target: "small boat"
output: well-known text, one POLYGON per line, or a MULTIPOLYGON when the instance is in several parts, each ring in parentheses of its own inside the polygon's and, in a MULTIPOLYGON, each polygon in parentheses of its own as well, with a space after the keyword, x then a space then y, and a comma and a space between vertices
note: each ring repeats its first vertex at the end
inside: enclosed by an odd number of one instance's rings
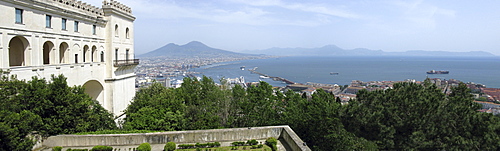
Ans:
POLYGON ((260 79, 266 79, 270 77, 267 76, 259 76, 260 79))
POLYGON ((330 72, 330 75, 338 75, 340 73, 336 72, 330 72))
POLYGON ((430 70, 432 71, 428 71, 425 73, 430 74, 449 74, 449 71, 442 71, 430 70))
POLYGON ((241 66, 240 68, 241 70, 245 70, 245 66, 241 66))

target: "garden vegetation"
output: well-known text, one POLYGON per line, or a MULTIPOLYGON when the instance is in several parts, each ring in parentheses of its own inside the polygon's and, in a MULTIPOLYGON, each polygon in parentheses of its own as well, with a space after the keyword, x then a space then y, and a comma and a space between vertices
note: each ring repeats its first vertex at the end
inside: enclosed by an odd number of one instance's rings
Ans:
POLYGON ((223 81, 221 85, 216 84, 212 79, 204 77, 200 80, 193 78, 185 78, 181 87, 176 89, 166 88, 157 83, 138 91, 133 101, 126 111, 127 117, 124 124, 124 129, 157 130, 191 130, 278 125, 289 125, 306 143, 312 150, 411 150, 415 149, 424 150, 497 150, 500 146, 500 120, 491 114, 478 112, 480 105, 474 102, 469 89, 463 83, 452 89, 452 93, 447 95, 427 80, 423 84, 409 83, 396 83, 393 89, 374 91, 361 90, 355 100, 351 100, 348 105, 341 105, 334 95, 319 88, 311 97, 290 91, 283 93, 273 90, 272 86, 265 82, 261 82, 256 86, 252 86, 246 89, 240 86, 231 87, 223 81))
MULTIPOLYGON (((223 81, 218 85, 211 78, 204 77, 200 80, 193 78, 185 78, 181 87, 176 89, 163 87, 159 82, 138 91, 134 99, 125 111, 126 115, 122 130, 131 131, 141 130, 156 131, 170 131, 282 125, 289 125, 312 150, 500 150, 500 119, 492 114, 478 112, 480 105, 474 102, 469 90, 465 84, 452 88, 452 93, 447 95, 427 80, 424 84, 408 83, 396 83, 393 89, 373 91, 360 90, 356 99, 350 101, 348 105, 341 105, 334 95, 320 89, 310 96, 288 91, 283 93, 273 90, 272 86, 264 82, 246 89, 240 86, 231 87, 223 81)), ((30 82, 4 77, 0 82, 0 150, 30 150, 33 143, 27 136, 34 131, 45 136, 103 130, 117 130, 112 116, 95 101, 85 94, 82 87, 68 87, 63 76, 54 76, 50 81, 34 78, 30 82)), ((268 145, 273 146, 273 140, 269 140, 268 145)))
POLYGON ((34 143, 30 135, 37 134, 46 137, 53 135, 103 130, 117 128, 113 120, 113 116, 88 95, 84 93, 84 89, 80 86, 69 87, 66 82, 66 78, 61 75, 59 76, 54 76, 48 81, 45 79, 33 78, 29 81, 19 80, 14 77, 9 77, 3 76, 0 80, 0 151, 25 150, 31 150, 34 143))

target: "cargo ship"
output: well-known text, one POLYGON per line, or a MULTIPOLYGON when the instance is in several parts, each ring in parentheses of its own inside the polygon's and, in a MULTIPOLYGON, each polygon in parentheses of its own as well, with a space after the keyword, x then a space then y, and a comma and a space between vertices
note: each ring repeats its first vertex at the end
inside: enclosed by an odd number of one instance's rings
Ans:
POLYGON ((427 71, 427 74, 449 74, 449 71, 442 71, 430 70, 432 71, 427 71))

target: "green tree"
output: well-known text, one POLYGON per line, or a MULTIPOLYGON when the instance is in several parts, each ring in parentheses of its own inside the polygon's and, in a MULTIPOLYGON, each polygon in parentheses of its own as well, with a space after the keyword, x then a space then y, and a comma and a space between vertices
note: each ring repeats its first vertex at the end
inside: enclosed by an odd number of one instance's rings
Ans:
POLYGON ((46 136, 58 134, 93 131, 99 130, 112 129, 116 128, 112 115, 99 105, 97 101, 93 100, 86 94, 81 86, 68 87, 64 76, 52 76, 50 82, 34 77, 31 81, 17 80, 14 76, 10 78, 3 76, 0 81, 0 117, 0 144, 2 149, 13 150, 30 150, 33 144, 31 140, 26 136, 33 131, 37 131, 41 135, 46 136))
POLYGON ((340 103, 337 102, 334 95, 326 92, 319 88, 312 96, 310 100, 303 98, 297 93, 289 91, 285 93, 286 97, 285 99, 287 103, 286 111, 284 113, 283 123, 288 124, 312 149, 317 150, 366 150, 375 149, 376 145, 362 138, 358 138, 353 134, 350 133, 345 130, 341 121, 339 113, 342 107, 340 103))
POLYGON ((176 130, 182 130, 185 124, 184 115, 184 111, 186 107, 181 98, 177 97, 173 89, 168 89, 164 87, 159 83, 153 83, 150 87, 139 90, 131 103, 127 108, 125 112, 127 116, 125 119, 124 128, 131 130, 135 129, 140 130, 165 130, 169 131, 176 130))
POLYGON ((32 132, 32 131, 36 131, 42 123, 41 117, 27 110, 24 110, 18 113, 2 110, 0 113, 0 150, 4 151, 19 150, 30 150, 34 144, 33 140, 32 140, 26 136, 32 132))
POLYGON ((233 118, 230 126, 233 127, 244 127, 246 123, 246 121, 238 115, 242 115, 243 111, 242 107, 246 101, 246 91, 242 86, 238 85, 237 85, 231 89, 231 104, 230 111, 233 118))
POLYGON ((222 126, 221 112, 220 108, 223 104, 224 94, 219 86, 218 87, 212 79, 205 76, 199 81, 195 78, 184 78, 184 82, 180 88, 176 89, 176 92, 179 97, 184 99, 186 105, 185 116, 187 123, 185 129, 209 129, 218 128, 222 126))
POLYGON ((423 150, 496 150, 498 145, 498 141, 491 141, 498 138, 497 124, 498 124, 496 117, 477 112, 478 105, 474 103, 466 87, 462 84, 452 90, 454 91, 449 97, 444 94, 434 85, 426 81, 423 85, 412 83, 401 83, 395 84, 393 89, 369 92, 365 90, 359 91, 357 95, 357 99, 350 102, 342 112, 342 121, 347 130, 358 136, 374 142, 383 150, 410 150, 414 149, 423 150))
MULTIPOLYGON (((273 89, 272 86, 265 82, 261 81, 258 86, 252 86, 248 88, 247 87, 245 99, 242 99, 242 102, 240 102, 240 106, 241 124, 240 126, 250 126, 248 127, 259 126, 272 125, 277 122, 279 116, 278 114, 281 108, 278 105, 280 98, 278 98, 273 89)), ((280 94, 277 91, 276 94, 280 94)))

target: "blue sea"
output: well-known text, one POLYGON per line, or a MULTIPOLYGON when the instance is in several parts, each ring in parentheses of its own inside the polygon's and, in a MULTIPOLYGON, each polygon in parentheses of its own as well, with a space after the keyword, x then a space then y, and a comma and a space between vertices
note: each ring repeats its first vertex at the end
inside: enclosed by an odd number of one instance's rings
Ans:
POLYGON ((422 81, 427 77, 431 78, 454 79, 466 82, 480 83, 493 88, 500 88, 500 57, 399 57, 392 56, 390 57, 286 57, 266 59, 248 60, 218 63, 200 67, 192 70, 202 73, 198 76, 204 75, 212 78, 217 82, 222 78, 238 78, 243 76, 247 82, 263 80, 275 86, 285 86, 286 84, 280 81, 274 81, 271 79, 260 79, 258 74, 251 73, 248 69, 256 69, 256 71, 272 76, 285 78, 297 83, 304 83, 309 82, 344 85, 350 84, 352 80, 371 81, 401 81, 409 79, 414 79, 418 81, 422 81), (449 74, 425 74, 431 70, 444 70, 449 71, 449 74), (330 75, 331 71, 339 74, 337 75, 330 75), (245 66, 245 71, 239 68, 245 66))

